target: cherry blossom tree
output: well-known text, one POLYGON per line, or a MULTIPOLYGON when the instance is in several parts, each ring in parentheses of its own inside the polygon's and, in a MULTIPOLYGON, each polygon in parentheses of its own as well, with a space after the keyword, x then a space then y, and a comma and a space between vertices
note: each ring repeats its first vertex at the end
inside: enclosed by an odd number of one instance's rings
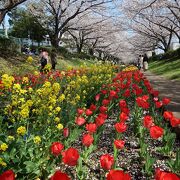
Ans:
MULTIPOLYGON (((125 17, 129 19, 126 23, 129 28, 133 30, 133 32, 138 34, 142 38, 136 41, 140 41, 140 43, 134 43, 135 46, 143 49, 144 45, 144 43, 142 43, 142 47, 138 46, 140 45, 142 41, 141 39, 145 40, 149 39, 150 42, 153 41, 153 43, 149 43, 154 47, 154 42, 156 42, 156 47, 161 49, 165 51, 165 52, 169 50, 173 38, 177 38, 180 43, 180 36, 179 15, 179 3, 175 0, 171 1, 165 0, 149 0, 139 1, 137 0, 131 1, 131 2, 128 0, 123 2, 122 7, 123 13, 124 11, 125 17)), ((134 40, 133 38, 132 43, 134 40)))
POLYGON ((22 3, 26 1, 27 0, 0 0, 0 24, 1 24, 6 14, 12 9, 22 3))
POLYGON ((31 2, 29 5, 29 9, 32 13, 33 15, 37 17, 40 23, 47 31, 51 40, 51 44, 55 47, 57 48, 61 39, 63 34, 73 25, 73 21, 76 17, 77 16, 91 9, 95 11, 103 9, 105 4, 111 1, 109 0, 91 0, 87 1, 81 0, 42 0, 35 3, 36 2, 31 2))

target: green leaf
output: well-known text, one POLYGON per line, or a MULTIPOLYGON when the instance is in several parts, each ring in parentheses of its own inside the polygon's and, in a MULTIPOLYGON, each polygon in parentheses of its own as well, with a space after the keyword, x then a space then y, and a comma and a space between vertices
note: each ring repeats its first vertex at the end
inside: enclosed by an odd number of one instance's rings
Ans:
POLYGON ((31 161, 25 161, 24 164, 26 165, 26 169, 27 173, 33 173, 31 172, 37 171, 37 164, 31 161))

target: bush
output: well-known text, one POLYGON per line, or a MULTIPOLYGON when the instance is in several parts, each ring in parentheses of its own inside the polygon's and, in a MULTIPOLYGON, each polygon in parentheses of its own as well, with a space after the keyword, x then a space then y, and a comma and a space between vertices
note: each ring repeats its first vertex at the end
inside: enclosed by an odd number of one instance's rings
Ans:
POLYGON ((0 36, 0 53, 1 51, 0 56, 6 55, 10 55, 16 53, 14 52, 18 52, 17 51, 18 46, 12 39, 0 36))
POLYGON ((38 51, 39 53, 41 49, 43 49, 49 53, 51 52, 52 48, 51 46, 47 47, 48 46, 40 46, 39 48, 38 46, 38 51))
POLYGON ((150 61, 154 61, 165 60, 171 59, 172 60, 178 58, 180 58, 180 48, 179 48, 175 50, 170 50, 163 54, 153 55, 150 59, 150 61))
POLYGON ((85 53, 81 52, 82 53, 74 53, 74 57, 82 59, 92 59, 94 57, 85 53))

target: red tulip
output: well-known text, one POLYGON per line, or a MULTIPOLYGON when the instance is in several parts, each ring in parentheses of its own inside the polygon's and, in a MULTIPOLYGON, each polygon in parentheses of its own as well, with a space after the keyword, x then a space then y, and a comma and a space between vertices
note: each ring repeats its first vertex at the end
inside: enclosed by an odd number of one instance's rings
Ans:
POLYGON ((100 116, 96 117, 95 121, 97 126, 98 127, 104 124, 105 120, 103 117, 98 117, 100 116))
POLYGON ((120 118, 120 122, 124 122, 128 119, 128 115, 126 113, 122 112, 119 117, 120 118))
POLYGON ((68 137, 69 135, 69 128, 64 128, 63 131, 63 135, 64 137, 68 137))
POLYGON ((15 172, 14 174, 13 170, 8 170, 4 172, 0 175, 0 180, 15 180, 15 172))
POLYGON ((63 155, 62 161, 66 164, 70 166, 74 166, 77 165, 78 160, 79 158, 79 154, 77 149, 73 148, 70 148, 66 150, 67 151, 62 152, 62 157, 63 155))
POLYGON ((143 90, 142 89, 138 87, 138 88, 133 91, 135 91, 135 95, 138 96, 142 94, 143 92, 143 90))
POLYGON ((147 101, 149 99, 149 95, 143 95, 142 98, 143 101, 147 101))
POLYGON ((110 170, 114 163, 114 158, 108 154, 104 154, 106 155, 102 155, 100 158, 100 163, 102 168, 106 170, 110 170))
POLYGON ((170 103, 170 99, 168 98, 163 98, 162 101, 163 105, 166 105, 170 103))
POLYGON ((86 124, 86 130, 91 133, 97 132, 96 131, 97 129, 97 125, 94 123, 88 123, 90 124, 86 124))
POLYGON ((116 96, 117 93, 115 92, 117 91, 111 90, 110 89, 109 95, 111 98, 116 96))
POLYGON ((157 97, 159 95, 159 91, 155 90, 153 90, 152 93, 154 97, 157 97))
POLYGON ((95 96, 95 100, 98 101, 99 101, 100 97, 100 94, 98 94, 95 96))
POLYGON ((75 121, 77 125, 78 124, 80 126, 84 124, 86 121, 83 117, 77 117, 75 121))
POLYGON ((88 108, 85 112, 86 116, 89 116, 93 114, 93 112, 89 109, 88 108))
POLYGON ((82 139, 82 143, 83 145, 88 147, 92 144, 94 140, 93 136, 92 136, 89 134, 84 134, 82 139))
POLYGON ((180 119, 176 118, 177 117, 173 117, 170 119, 170 123, 172 127, 178 127, 176 126, 180 125, 180 119))
POLYGON ((119 122, 121 123, 117 123, 115 124, 115 128, 118 133, 122 133, 126 131, 127 127, 127 125, 123 122, 119 122))
POLYGON ((123 112, 128 115, 130 112, 130 110, 126 107, 122 107, 121 110, 121 112, 123 112))
POLYGON ((161 171, 158 167, 156 170, 155 176, 155 180, 180 180, 180 179, 176 174, 163 171, 161 171))
POLYGON ((123 95, 125 97, 129 97, 130 95, 130 90, 128 89, 126 89, 123 95))
POLYGON ((107 119, 108 115, 104 113, 99 113, 98 117, 105 119, 103 120, 107 119))
POLYGON ((151 116, 147 115, 145 116, 144 117, 143 123, 144 127, 145 127, 149 129, 153 124, 153 118, 151 116))
POLYGON ((103 106, 102 105, 99 109, 101 113, 107 113, 105 112, 109 109, 107 107, 103 106))
POLYGON ((168 120, 172 118, 173 118, 173 113, 169 111, 164 111, 163 116, 166 120, 168 120))
POLYGON ((136 102, 138 106, 144 108, 144 109, 148 109, 149 107, 149 103, 147 101, 149 98, 149 96, 145 95, 141 97, 137 97, 136 100, 136 102))
POLYGON ((102 102, 102 105, 107 106, 109 104, 110 100, 106 99, 105 98, 102 102))
POLYGON ((58 156, 60 154, 64 147, 63 144, 62 144, 59 142, 54 142, 53 144, 52 142, 51 148, 50 146, 51 152, 52 154, 56 156, 58 156))
POLYGON ((101 90, 101 93, 105 95, 106 94, 109 92, 106 90, 101 90))
POLYGON ((92 111, 95 111, 96 109, 96 105, 92 104, 91 105, 89 109, 92 111))
POLYGON ((150 135, 153 139, 157 139, 162 136, 164 132, 163 128, 162 128, 158 126, 152 126, 150 129, 150 135))
POLYGON ((160 101, 159 101, 155 102, 156 109, 157 108, 159 108, 163 106, 163 103, 160 101))
POLYGON ((125 173, 121 170, 110 170, 110 171, 107 175, 107 180, 131 180, 131 178, 129 174, 125 173))
POLYGON ((127 107, 127 104, 125 100, 120 100, 119 105, 120 108, 127 107))
POLYGON ((77 110, 78 115, 82 115, 84 111, 83 109, 79 108, 77 110))
POLYGON ((50 180, 70 180, 70 179, 67 174, 62 172, 58 170, 59 171, 56 171, 52 177, 51 176, 50 180))
POLYGON ((115 139, 114 144, 117 149, 123 149, 124 147, 125 141, 121 140, 116 140, 115 139))

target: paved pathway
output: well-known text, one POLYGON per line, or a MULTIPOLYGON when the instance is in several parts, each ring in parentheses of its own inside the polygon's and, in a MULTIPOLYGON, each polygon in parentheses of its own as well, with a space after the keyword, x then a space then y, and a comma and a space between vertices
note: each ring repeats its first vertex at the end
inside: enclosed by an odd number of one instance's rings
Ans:
POLYGON ((160 97, 167 97, 171 99, 171 103, 167 106, 168 110, 172 111, 177 118, 180 118, 180 81, 170 80, 168 80, 161 76, 157 75, 154 74, 149 71, 144 72, 145 75, 152 85, 153 85, 154 89, 158 90, 159 92, 160 97))

